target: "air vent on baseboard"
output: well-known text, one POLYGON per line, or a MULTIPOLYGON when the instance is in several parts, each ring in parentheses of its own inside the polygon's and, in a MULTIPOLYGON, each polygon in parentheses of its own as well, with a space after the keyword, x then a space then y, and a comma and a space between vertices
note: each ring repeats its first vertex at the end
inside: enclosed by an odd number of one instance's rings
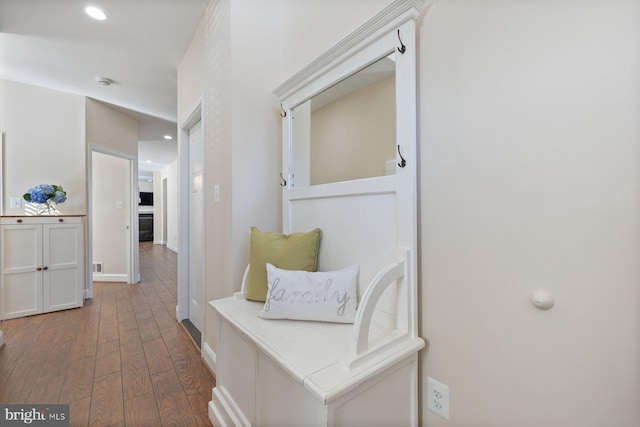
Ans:
POLYGON ((104 269, 104 267, 103 262, 94 262, 93 265, 93 272, 96 273, 103 273, 104 269))

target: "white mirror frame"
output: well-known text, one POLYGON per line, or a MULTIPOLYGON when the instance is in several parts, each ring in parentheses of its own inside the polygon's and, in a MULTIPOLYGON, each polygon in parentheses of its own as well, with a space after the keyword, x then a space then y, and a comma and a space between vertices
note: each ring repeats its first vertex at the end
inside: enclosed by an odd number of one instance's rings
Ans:
MULTIPOLYGON (((283 144, 282 175, 286 181, 285 189, 293 190, 295 177, 292 173, 292 109, 340 81, 395 51, 396 56, 396 143, 406 162, 406 167, 396 170, 395 180, 390 177, 377 177, 363 180, 391 181, 387 184, 396 187, 403 200, 402 193, 416 195, 416 168, 417 164, 416 135, 416 21, 426 0, 396 0, 374 17, 277 88, 273 92, 280 100, 286 116, 283 122, 283 144), (399 53, 397 49, 406 45, 405 53, 399 53)), ((411 218, 406 218, 412 225, 416 224, 415 212, 411 218)), ((287 230, 287 212, 285 208, 283 222, 287 230)), ((397 151, 396 152, 397 163, 402 161, 397 151)), ((410 226, 411 232, 418 227, 410 226)), ((339 185, 343 183, 321 185, 339 185)))
POLYGON ((293 232, 290 206, 300 200, 347 196, 358 194, 394 194, 396 206, 395 227, 398 248, 409 251, 410 255, 408 272, 411 285, 408 291, 410 304, 404 327, 412 337, 417 337, 417 258, 417 165, 416 92, 416 22, 424 5, 425 0, 396 0, 386 8, 276 89, 273 93, 280 99, 285 116, 283 120, 283 170, 282 175, 287 182, 283 187, 283 232, 293 232), (312 97, 394 51, 396 52, 396 143, 402 156, 396 150, 396 164, 402 163, 403 158, 407 164, 396 166, 396 174, 369 178, 316 185, 300 188, 296 187, 292 173, 292 110, 312 97), (403 53, 396 51, 403 46, 407 47, 403 53))

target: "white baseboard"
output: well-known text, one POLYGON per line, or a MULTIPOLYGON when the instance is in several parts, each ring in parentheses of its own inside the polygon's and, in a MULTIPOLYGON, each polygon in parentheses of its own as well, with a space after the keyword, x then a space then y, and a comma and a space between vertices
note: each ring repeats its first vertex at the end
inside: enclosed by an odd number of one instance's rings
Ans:
POLYGON ((159 240, 157 241, 153 241, 153 244, 156 245, 165 245, 166 247, 167 243, 168 242, 159 240))
POLYGON ((204 342, 202 348, 202 356, 205 362, 209 367, 214 374, 216 374, 216 362, 217 358, 216 355, 211 348, 206 342, 204 342))
POLYGON ((176 247, 172 245, 167 243, 166 245, 167 249, 169 249, 175 252, 176 253, 178 253, 179 252, 177 247, 176 247))
POLYGON ((84 299, 91 299, 93 298, 93 294, 92 289, 85 289, 84 294, 84 299))
POLYGON ((93 273, 93 275, 92 279, 95 283, 95 281, 104 282, 128 282, 128 278, 127 274, 111 274, 93 273))

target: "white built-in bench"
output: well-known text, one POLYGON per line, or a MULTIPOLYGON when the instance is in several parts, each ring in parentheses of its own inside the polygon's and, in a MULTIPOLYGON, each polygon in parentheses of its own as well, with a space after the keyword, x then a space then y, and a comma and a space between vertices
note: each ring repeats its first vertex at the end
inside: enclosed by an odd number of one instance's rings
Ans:
POLYGON ((417 229, 415 65, 415 21, 424 2, 420 0, 397 0, 311 64, 275 90, 286 114, 283 125, 283 232, 302 232, 317 228, 322 230, 317 271, 335 271, 354 264, 359 264, 358 305, 355 323, 347 324, 292 320, 269 320, 257 317, 264 303, 245 300, 247 269, 240 292, 230 297, 209 302, 217 314, 216 382, 208 414, 215 426, 415 426, 418 422, 418 352, 425 345, 417 330, 417 272, 416 265, 417 229), (390 55, 395 74, 396 141, 388 141, 397 158, 386 163, 396 168, 386 175, 310 186, 309 173, 309 141, 300 136, 309 132, 294 130, 292 116, 296 116, 296 126, 309 122, 311 108, 301 108, 306 101, 350 75, 390 55))
POLYGON ((369 426, 414 425, 417 414, 415 404, 417 393, 417 353, 424 345, 424 341, 398 329, 390 330, 371 323, 376 303, 388 285, 395 287, 406 274, 406 260, 401 258, 384 268, 367 288, 358 310, 355 324, 263 319, 257 316, 264 304, 246 300, 243 290, 232 297, 210 302, 220 317, 217 383, 209 409, 215 425, 245 425, 294 426, 321 425, 369 426))

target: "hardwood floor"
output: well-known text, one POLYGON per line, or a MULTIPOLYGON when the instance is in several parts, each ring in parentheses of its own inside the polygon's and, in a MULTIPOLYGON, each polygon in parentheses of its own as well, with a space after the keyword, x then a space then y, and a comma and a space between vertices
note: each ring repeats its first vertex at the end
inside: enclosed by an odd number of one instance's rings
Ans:
POLYGON ((86 300, 83 308, 10 320, 0 323, 6 345, 0 352, 0 403, 70 404, 70 425, 75 426, 210 426, 207 413, 207 406, 215 380, 202 361, 199 351, 183 328, 175 319, 177 265, 176 254, 159 245, 143 242, 140 246, 140 264, 142 283, 135 285, 101 282, 94 282, 94 299, 86 300))

